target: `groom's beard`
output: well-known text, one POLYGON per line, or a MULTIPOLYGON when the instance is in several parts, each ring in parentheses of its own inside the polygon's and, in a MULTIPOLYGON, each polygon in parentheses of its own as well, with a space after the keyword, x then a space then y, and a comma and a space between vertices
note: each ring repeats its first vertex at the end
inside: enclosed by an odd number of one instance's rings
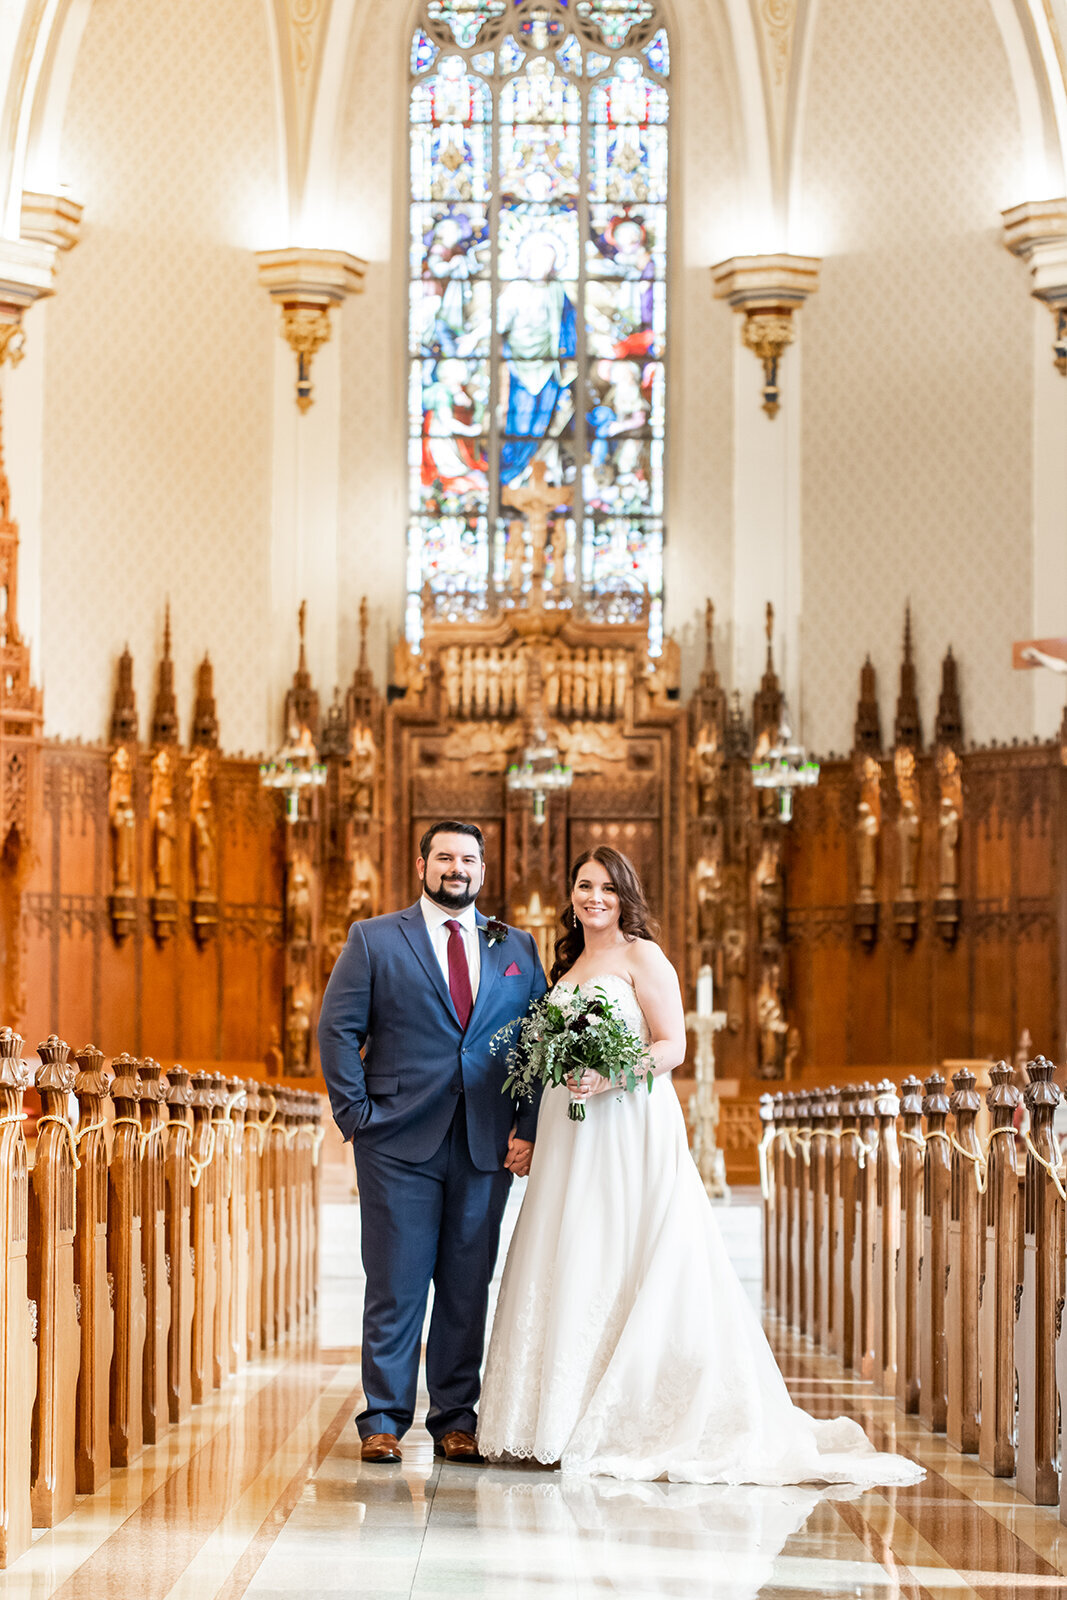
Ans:
POLYGON ((423 891, 431 900, 445 909, 452 911, 463 910, 477 899, 478 890, 470 879, 452 882, 440 881, 436 888, 432 888, 427 880, 423 883, 423 891))

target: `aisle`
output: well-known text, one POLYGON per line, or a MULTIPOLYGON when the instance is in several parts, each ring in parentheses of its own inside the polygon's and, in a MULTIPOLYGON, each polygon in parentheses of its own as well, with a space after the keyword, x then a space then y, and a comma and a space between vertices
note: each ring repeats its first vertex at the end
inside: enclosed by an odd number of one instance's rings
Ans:
MULTIPOLYGON (((775 1342, 795 1399, 820 1415, 844 1410, 858 1418, 883 1448, 912 1450, 930 1470, 920 1487, 848 1499, 839 1491, 730 1489, 567 1481, 541 1470, 452 1468, 435 1462, 424 1430, 408 1434, 403 1469, 363 1466, 351 1417, 359 1405, 358 1352, 350 1344, 363 1289, 353 1256, 359 1209, 339 1202, 325 1211, 321 1344, 295 1341, 247 1373, 112 1484, 36 1545, 0 1583, 0 1596, 107 1600, 283 1600, 322 1595, 364 1600, 444 1600, 590 1600, 607 1595, 643 1600, 744 1600, 757 1595, 825 1600, 1051 1597, 1062 1593, 1067 1569, 1067 1532, 1051 1510, 1037 1510, 918 1427, 792 1334, 775 1342)), ((759 1211, 743 1203, 720 1214, 735 1257, 755 1293, 759 1211)))

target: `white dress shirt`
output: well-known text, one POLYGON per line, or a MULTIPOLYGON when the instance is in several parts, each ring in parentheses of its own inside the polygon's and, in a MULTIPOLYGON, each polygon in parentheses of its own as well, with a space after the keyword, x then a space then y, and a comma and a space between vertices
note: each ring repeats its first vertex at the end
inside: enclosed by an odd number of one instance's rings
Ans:
POLYGON ((461 911, 453 911, 441 906, 423 893, 420 903, 429 936, 447 987, 449 979, 448 964, 448 944, 451 931, 444 925, 451 920, 459 921, 461 929, 469 973, 472 1001, 477 998, 480 969, 480 937, 476 920, 475 904, 470 904, 461 911))

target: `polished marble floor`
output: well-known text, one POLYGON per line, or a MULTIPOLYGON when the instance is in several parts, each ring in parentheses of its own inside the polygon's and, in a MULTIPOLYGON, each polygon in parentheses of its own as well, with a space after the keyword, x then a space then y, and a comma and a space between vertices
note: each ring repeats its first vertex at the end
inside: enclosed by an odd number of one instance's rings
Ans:
MULTIPOLYGON (((1037 1509, 913 1423, 800 1339, 771 1332, 795 1400, 819 1415, 849 1412, 861 1421, 879 1446, 915 1454, 927 1467, 927 1479, 914 1488, 847 1497, 842 1491, 737 1489, 565 1480, 547 1470, 450 1468, 435 1461, 425 1431, 407 1436, 403 1469, 363 1466, 352 1419, 360 1401, 358 1358, 358 1209, 336 1185, 325 1215, 320 1325, 247 1371, 194 1416, 54 1531, 40 1534, 31 1550, 0 1580, 0 1596, 138 1600, 287 1600, 299 1596, 490 1600, 591 1600, 608 1595, 647 1600, 748 1600, 748 1596, 928 1600, 978 1596, 984 1600, 1067 1595, 1067 1531, 1052 1510, 1037 1509)), ((735 1263, 753 1294, 758 1293, 758 1212, 753 1195, 719 1213, 735 1263)))

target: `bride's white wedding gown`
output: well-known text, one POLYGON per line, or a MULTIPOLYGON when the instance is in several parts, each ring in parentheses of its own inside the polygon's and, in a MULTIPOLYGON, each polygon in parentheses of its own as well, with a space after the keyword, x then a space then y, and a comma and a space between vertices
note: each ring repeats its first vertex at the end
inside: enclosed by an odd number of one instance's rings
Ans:
MULTIPOLYGON (((605 1474, 621 1479, 778 1486, 813 1482, 900 1486, 921 1479, 923 1470, 904 1457, 875 1452, 859 1425, 846 1417, 819 1422, 793 1404, 759 1322, 725 1252, 716 1221, 690 1154, 681 1106, 668 1079, 660 1079, 650 1093, 598 1094, 587 1101, 585 1122, 568 1120, 569 1091, 550 1088, 542 1098, 532 1170, 505 1266, 484 1377, 477 1439, 484 1455, 557 1463, 566 1473, 605 1474)), ((579 987, 605 989, 635 1032, 648 1042, 648 1027, 629 980, 613 975, 598 977, 579 987)))

